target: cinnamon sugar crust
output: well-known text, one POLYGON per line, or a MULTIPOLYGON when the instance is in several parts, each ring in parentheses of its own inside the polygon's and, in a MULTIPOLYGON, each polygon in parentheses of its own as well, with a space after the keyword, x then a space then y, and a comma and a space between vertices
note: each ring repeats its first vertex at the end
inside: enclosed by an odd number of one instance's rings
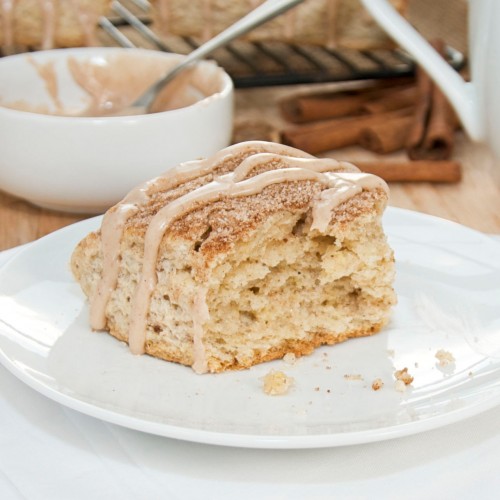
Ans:
MULTIPOLYGON (((227 252, 236 241, 247 239, 258 224, 273 214, 283 210, 294 212, 309 211, 313 199, 321 192, 322 187, 318 182, 308 181, 298 181, 269 185, 258 194, 233 198, 225 198, 207 205, 193 206, 192 210, 175 220, 169 227, 168 238, 179 239, 189 242, 196 242, 196 250, 204 262, 204 268, 220 254, 227 252)), ((261 148, 253 148, 222 162, 213 172, 183 183, 170 190, 155 192, 147 204, 143 206, 141 211, 131 215, 126 224, 126 231, 143 237, 152 219, 161 208, 184 195, 213 181, 223 174, 231 172, 248 157, 261 153, 261 148)), ((363 193, 348 203, 341 204, 335 211, 336 222, 346 222, 362 212, 371 209, 376 199, 385 204, 386 194, 381 190, 363 193)), ((261 164, 250 172, 245 178, 250 178, 267 171, 287 168, 287 163, 278 159, 274 159, 261 164)), ((355 166, 345 162, 340 162, 331 168, 331 172, 360 172, 355 166)))

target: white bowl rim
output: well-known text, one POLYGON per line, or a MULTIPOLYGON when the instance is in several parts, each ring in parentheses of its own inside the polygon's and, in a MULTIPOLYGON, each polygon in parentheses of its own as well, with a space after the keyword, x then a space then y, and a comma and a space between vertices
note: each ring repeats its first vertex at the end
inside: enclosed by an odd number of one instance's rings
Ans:
MULTIPOLYGON (((157 120, 163 118, 168 115, 174 118, 193 109, 204 107, 214 100, 218 100, 226 98, 232 94, 234 87, 232 79, 222 67, 217 64, 217 68, 222 72, 223 82, 222 89, 192 104, 176 109, 164 111, 156 113, 133 115, 107 116, 69 116, 39 113, 29 111, 10 108, 0 105, 0 115, 3 114, 7 116, 25 117, 34 120, 49 120, 84 123, 128 121, 142 121, 157 120)), ((185 55, 171 52, 156 51, 152 49, 138 48, 108 47, 72 47, 68 48, 59 48, 11 55, 0 58, 0 71, 3 64, 8 64, 11 60, 25 58, 28 56, 36 58, 42 57, 46 54, 57 54, 57 57, 63 57, 63 53, 104 53, 102 52, 111 53, 115 52, 120 53, 143 53, 149 56, 161 58, 168 57, 186 57, 185 55)))

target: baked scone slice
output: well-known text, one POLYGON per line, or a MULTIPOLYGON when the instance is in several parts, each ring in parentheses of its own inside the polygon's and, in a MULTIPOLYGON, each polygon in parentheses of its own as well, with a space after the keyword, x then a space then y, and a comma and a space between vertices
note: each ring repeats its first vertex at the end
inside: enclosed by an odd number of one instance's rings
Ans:
POLYGON ((109 14, 111 10, 111 0, 0 0, 0 44, 2 48, 8 49, 19 45, 47 49, 58 47, 67 47, 89 45, 99 45, 96 35, 99 17, 109 14))
POLYGON ((90 299, 91 325, 94 329, 104 329, 119 339, 128 342, 133 353, 143 353, 191 366, 198 373, 245 368, 292 353, 298 356, 310 353, 315 347, 375 333, 388 321, 395 296, 392 284, 394 277, 394 259, 381 225, 381 217, 388 198, 386 183, 374 176, 360 173, 353 165, 329 159, 318 159, 292 148, 267 142, 248 142, 229 147, 209 159, 186 163, 175 170, 136 189, 105 215, 101 231, 89 234, 77 247, 72 257, 73 273, 90 299))

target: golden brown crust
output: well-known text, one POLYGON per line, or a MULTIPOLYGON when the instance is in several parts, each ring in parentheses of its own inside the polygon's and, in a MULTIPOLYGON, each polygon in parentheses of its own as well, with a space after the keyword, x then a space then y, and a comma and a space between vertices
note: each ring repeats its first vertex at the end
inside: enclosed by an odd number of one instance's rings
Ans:
MULTIPOLYGON (((308 336, 307 340, 288 339, 280 345, 265 351, 255 351, 253 358, 246 360, 244 364, 235 359, 228 363, 222 363, 216 358, 208 358, 209 371, 212 373, 219 373, 231 370, 243 370, 262 363, 282 359, 287 353, 292 353, 297 357, 310 355, 317 348, 324 345, 333 345, 344 342, 350 339, 364 337, 373 335, 379 332, 386 323, 379 323, 366 330, 345 332, 341 335, 327 332, 310 332, 308 336)), ((168 361, 175 362, 190 367, 193 361, 191 356, 176 356, 169 352, 164 342, 151 340, 146 343, 146 354, 168 361)), ((115 330, 110 330, 110 334, 122 341, 126 341, 123 335, 115 330)))

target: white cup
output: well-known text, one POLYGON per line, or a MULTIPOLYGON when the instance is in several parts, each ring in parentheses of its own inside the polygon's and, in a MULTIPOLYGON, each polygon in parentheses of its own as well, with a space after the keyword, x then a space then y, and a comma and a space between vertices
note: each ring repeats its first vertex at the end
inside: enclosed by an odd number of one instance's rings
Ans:
MULTIPOLYGON (((43 207, 70 212, 101 213, 120 200, 133 187, 165 172, 182 162, 211 155, 229 144, 232 132, 233 114, 233 83, 223 69, 205 61, 197 66, 197 83, 204 82, 213 83, 213 94, 180 108, 153 114, 126 116, 65 116, 45 114, 0 106, 0 189, 43 207)), ((103 74, 118 75, 109 79, 111 87, 127 81, 125 88, 134 89, 140 83, 144 88, 155 79, 144 82, 158 68, 158 76, 181 60, 185 56, 144 49, 133 49, 92 47, 39 51, 0 58, 0 102, 20 104, 28 109, 56 109, 54 99, 48 90, 47 80, 41 77, 37 68, 52 68, 58 98, 64 109, 82 112, 89 107, 89 93, 84 91, 70 72, 68 60, 72 59, 102 68, 103 74)))
POLYGON ((393 8, 387 0, 361 0, 366 8, 389 35, 413 56, 442 90, 448 98, 470 138, 476 141, 486 143, 498 159, 500 159, 500 99, 498 92, 500 84, 500 0, 474 0, 469 2, 469 50, 471 77, 471 82, 464 81, 458 73, 446 63, 424 38, 393 8))

